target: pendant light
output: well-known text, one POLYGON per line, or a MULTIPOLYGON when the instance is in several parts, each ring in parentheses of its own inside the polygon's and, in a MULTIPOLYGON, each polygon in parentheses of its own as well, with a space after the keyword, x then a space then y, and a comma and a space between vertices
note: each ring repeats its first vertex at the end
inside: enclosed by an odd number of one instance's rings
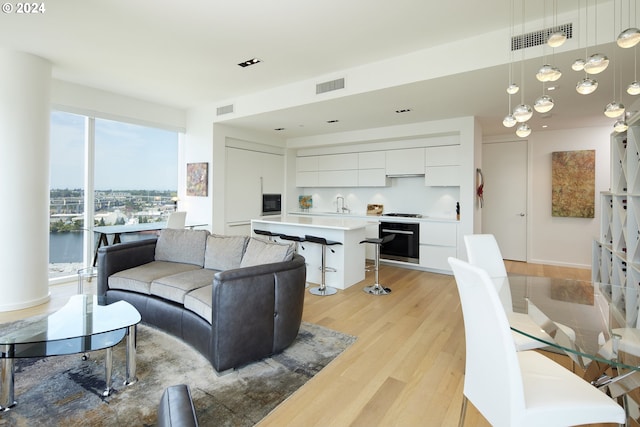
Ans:
POLYGON ((576 59, 571 66, 574 71, 582 71, 584 68, 585 62, 584 60, 579 58, 580 59, 576 59))
POLYGON ((549 35, 547 42, 548 45, 553 48, 559 47, 563 45, 567 39, 567 35, 562 30, 558 29, 557 22, 557 0, 553 0, 554 18, 554 23, 553 23, 555 31, 549 35))
POLYGON ((609 64, 609 60, 607 56, 603 54, 597 53, 587 58, 583 68, 586 73, 591 74, 598 74, 602 72, 607 68, 609 64))
MULTIPOLYGON (((616 40, 618 46, 622 48, 631 48, 637 45, 640 41, 640 29, 631 26, 629 21, 629 27, 621 32, 618 36, 616 40)), ((629 8, 627 16, 631 17, 631 2, 629 2, 629 8)), ((621 13, 622 16, 622 10, 621 13)))
POLYGON ((640 30, 637 28, 628 28, 621 32, 616 41, 619 47, 624 48, 630 48, 636 46, 640 41, 640 30))
POLYGON ((545 94, 543 94, 543 95, 536 99, 536 100, 534 104, 534 108, 537 112, 541 113, 545 113, 550 111, 554 107, 554 103, 553 99, 549 96, 545 94))
POLYGON ((586 77, 579 81, 576 87, 576 91, 580 94, 584 95, 588 95, 592 93, 597 89, 598 85, 597 81, 588 77, 586 77))
POLYGON ((625 119, 618 119, 614 124, 614 131, 619 133, 622 132, 626 131, 628 129, 628 125, 625 119))
POLYGON ((614 101, 606 105, 604 112, 605 116, 609 117, 610 118, 617 118, 623 115, 625 111, 625 109, 624 105, 618 102, 614 101))
POLYGON ((516 135, 520 137, 526 137, 530 135, 532 130, 531 130, 530 126, 526 123, 521 123, 518 127, 516 131, 516 135))

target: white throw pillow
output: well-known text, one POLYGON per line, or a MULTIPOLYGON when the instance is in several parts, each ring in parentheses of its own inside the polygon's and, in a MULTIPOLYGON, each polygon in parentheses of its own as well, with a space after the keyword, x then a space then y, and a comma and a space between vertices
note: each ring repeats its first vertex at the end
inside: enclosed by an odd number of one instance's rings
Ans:
POLYGON ((242 259, 247 243, 248 237, 244 236, 233 236, 211 235, 207 238, 204 264, 204 268, 222 271, 232 269, 239 268, 241 263, 242 259))
POLYGON ((265 264, 288 261, 293 258, 294 249, 295 243, 286 244, 267 241, 251 237, 250 239, 242 259, 240 267, 244 267, 265 264))

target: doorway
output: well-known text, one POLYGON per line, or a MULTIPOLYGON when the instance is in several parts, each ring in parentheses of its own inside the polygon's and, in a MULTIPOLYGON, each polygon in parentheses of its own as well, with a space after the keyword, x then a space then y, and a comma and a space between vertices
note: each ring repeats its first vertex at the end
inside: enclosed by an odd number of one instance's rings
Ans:
POLYGON ((482 217, 482 232, 495 235, 504 259, 519 261, 527 261, 527 211, 528 167, 528 141, 509 141, 483 144, 482 165, 482 172, 484 180, 484 199, 482 217))

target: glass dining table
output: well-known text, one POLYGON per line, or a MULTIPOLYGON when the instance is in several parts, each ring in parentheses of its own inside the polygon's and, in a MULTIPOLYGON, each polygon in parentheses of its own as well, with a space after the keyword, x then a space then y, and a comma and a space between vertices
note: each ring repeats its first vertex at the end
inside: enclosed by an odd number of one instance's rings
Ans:
POLYGON ((612 397, 624 396, 640 388, 640 331, 638 324, 639 288, 635 289, 589 281, 509 274, 508 278, 495 278, 494 282, 501 300, 507 311, 527 314, 540 329, 532 332, 531 328, 524 328, 519 324, 511 324, 512 331, 538 341, 548 350, 568 356, 574 365, 580 367, 586 380, 601 388, 606 387, 612 397))

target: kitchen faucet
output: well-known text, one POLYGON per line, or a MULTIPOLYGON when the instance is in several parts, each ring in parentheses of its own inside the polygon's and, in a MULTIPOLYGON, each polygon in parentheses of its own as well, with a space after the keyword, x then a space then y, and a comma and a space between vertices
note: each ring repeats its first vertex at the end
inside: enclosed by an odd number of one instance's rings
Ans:
POLYGON ((350 212, 350 209, 346 207, 345 206, 345 202, 344 197, 340 196, 337 196, 336 201, 336 212, 338 213, 342 212, 344 213, 345 211, 350 212), (342 208, 338 207, 340 206, 339 201, 342 200, 342 208))

